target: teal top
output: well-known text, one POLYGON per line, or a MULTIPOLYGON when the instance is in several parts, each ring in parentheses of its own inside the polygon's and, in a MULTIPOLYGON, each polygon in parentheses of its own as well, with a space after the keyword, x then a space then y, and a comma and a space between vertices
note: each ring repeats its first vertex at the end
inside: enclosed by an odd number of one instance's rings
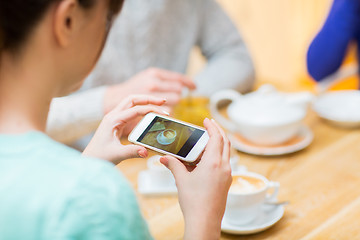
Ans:
POLYGON ((151 238, 148 228, 141 214, 134 194, 130 186, 123 176, 116 170, 112 164, 105 161, 82 157, 80 153, 56 142, 40 132, 31 132, 21 135, 0 135, 0 240, 37 240, 50 239, 54 240, 71 239, 109 240, 118 239, 144 240, 151 238))

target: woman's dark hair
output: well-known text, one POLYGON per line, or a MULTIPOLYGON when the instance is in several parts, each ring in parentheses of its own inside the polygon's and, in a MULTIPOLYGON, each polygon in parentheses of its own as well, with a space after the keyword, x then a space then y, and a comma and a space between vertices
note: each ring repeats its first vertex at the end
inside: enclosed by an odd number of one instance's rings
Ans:
MULTIPOLYGON (((16 50, 24 43, 31 32, 46 12, 46 10, 53 4, 63 0, 0 0, 0 52, 3 50, 16 50)), ((122 6, 124 0, 110 0, 109 11, 111 14, 115 14, 119 12, 122 6)), ((105 1, 103 0, 77 0, 81 6, 87 9, 92 7, 96 1, 105 1)))

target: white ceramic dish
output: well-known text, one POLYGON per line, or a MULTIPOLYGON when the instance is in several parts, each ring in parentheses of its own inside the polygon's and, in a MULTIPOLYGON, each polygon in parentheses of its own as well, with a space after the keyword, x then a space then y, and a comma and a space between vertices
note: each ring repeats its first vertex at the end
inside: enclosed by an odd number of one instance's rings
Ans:
POLYGON ((157 171, 160 172, 169 171, 160 161, 161 155, 155 155, 151 157, 147 160, 147 166, 149 170, 157 171))
POLYGON ((228 134, 230 140, 234 148, 242 152, 255 155, 268 156, 276 156, 288 154, 296 152, 301 150, 305 148, 310 145, 313 140, 314 136, 311 130, 307 126, 303 125, 300 129, 297 135, 292 139, 282 144, 273 146, 265 146, 257 145, 248 141, 244 138, 237 134, 228 134))
POLYGON ((231 132, 240 134, 245 138, 250 141, 257 144, 270 146, 284 143, 296 135, 302 125, 302 121, 306 115, 307 111, 308 105, 313 99, 313 95, 309 92, 293 93, 286 93, 278 92, 272 85, 264 85, 256 91, 245 95, 242 95, 233 90, 225 90, 217 92, 211 97, 210 106, 211 112, 213 116, 220 124, 231 132), (218 104, 226 100, 231 101, 227 111, 228 118, 224 117, 219 111, 218 104))
POLYGON ((167 129, 166 131, 171 131, 175 134, 174 135, 172 138, 168 138, 164 136, 164 131, 160 132, 157 136, 157 142, 162 145, 169 145, 173 143, 176 139, 177 134, 176 131, 171 129, 167 129))
POLYGON ((329 92, 322 95, 314 102, 313 107, 314 111, 322 118, 335 125, 343 127, 360 127, 360 91, 356 90, 347 90, 345 91, 339 91, 329 92))
POLYGON ((252 222, 244 225, 239 226, 237 225, 232 225, 228 223, 227 223, 225 219, 223 219, 221 228, 223 232, 231 234, 244 235, 257 233, 265 230, 271 227, 275 224, 283 217, 284 213, 284 206, 280 205, 281 206, 277 206, 263 207, 263 210, 259 217, 252 222))
MULTIPOLYGON (((257 173, 252 172, 248 172, 238 173, 234 172, 236 173, 232 173, 233 181, 228 194, 224 216, 225 221, 229 224, 241 226, 246 225, 255 221, 262 213, 264 205, 263 202, 277 202, 277 198, 280 188, 280 183, 271 181, 262 175, 257 173), (246 178, 251 178, 259 183, 258 187, 252 183, 246 180, 246 178), (237 175, 242 177, 239 179, 234 179, 237 175)), ((270 209, 273 210, 273 207, 270 209)))
POLYGON ((154 183, 154 180, 153 175, 158 173, 155 171, 148 170, 140 172, 140 173, 138 177, 138 192, 144 195, 156 196, 171 195, 175 195, 177 194, 177 190, 176 186, 175 181, 173 178, 168 180, 165 184, 161 184, 154 183))

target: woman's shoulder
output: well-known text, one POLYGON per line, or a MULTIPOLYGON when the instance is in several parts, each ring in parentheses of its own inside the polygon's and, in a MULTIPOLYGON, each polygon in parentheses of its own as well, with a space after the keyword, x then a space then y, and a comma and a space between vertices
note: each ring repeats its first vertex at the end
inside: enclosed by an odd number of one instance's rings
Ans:
POLYGON ((116 236, 125 239, 131 239, 131 235, 136 229, 140 229, 138 233, 141 238, 146 239, 150 238, 149 232, 140 212, 134 191, 129 183, 117 168, 111 163, 104 160, 86 157, 82 157, 81 153, 57 142, 47 139, 48 149, 51 149, 51 153, 44 153, 44 157, 49 161, 48 165, 43 166, 43 170, 48 171, 53 175, 49 178, 55 186, 62 188, 59 195, 59 205, 61 205, 61 215, 55 215, 53 219, 54 226, 49 228, 60 234, 67 233, 83 229, 88 229, 81 233, 83 237, 91 239, 101 239, 102 235, 116 236), (76 222, 76 227, 67 225, 72 222, 76 222), (59 231, 53 229, 61 227, 59 228, 65 228, 59 231))
POLYGON ((77 181, 81 184, 90 186, 101 185, 106 185, 105 188, 115 187, 119 188, 119 185, 124 185, 128 186, 128 183, 119 170, 117 170, 114 164, 105 160, 82 156, 81 152, 53 140, 48 137, 46 137, 47 144, 39 150, 42 157, 38 159, 43 167, 48 167, 50 172, 52 168, 59 176, 65 176, 73 181, 77 181))
POLYGON ((116 188, 120 184, 128 185, 126 180, 113 164, 105 160, 87 157, 82 156, 81 152, 53 140, 45 134, 38 132, 34 132, 22 137, 14 138, 14 143, 6 156, 12 157, 11 165, 18 165, 25 166, 27 172, 20 172, 25 176, 35 179, 42 178, 46 179, 56 186, 57 184, 69 187, 76 185, 81 185, 85 189, 87 184, 89 187, 97 185, 104 185, 103 190, 115 184, 116 188), (114 182, 110 185, 108 182, 114 182))
POLYGON ((54 141, 42 133, 35 132, 18 136, 0 136, 0 181, 2 185, 0 194, 8 197, 0 200, 1 205, 9 207, 8 216, 5 212, 1 217, 5 217, 17 223, 19 227, 31 225, 34 229, 40 226, 46 239, 148 239, 150 236, 137 204, 135 195, 130 185, 120 172, 110 163, 103 160, 82 157, 81 153, 54 141), (16 216, 27 216, 20 219, 16 216), (133 234, 139 237, 132 238, 133 234))

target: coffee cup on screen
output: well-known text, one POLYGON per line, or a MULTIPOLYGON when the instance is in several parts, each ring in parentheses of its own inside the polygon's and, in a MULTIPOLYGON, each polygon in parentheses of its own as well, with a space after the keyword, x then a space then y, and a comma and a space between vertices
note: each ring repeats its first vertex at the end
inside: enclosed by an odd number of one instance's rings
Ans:
POLYGON ((263 176, 259 174, 248 172, 244 173, 237 173, 233 174, 233 181, 229 191, 227 201, 226 208, 224 216, 224 220, 231 224, 236 225, 243 225, 249 223, 253 221, 259 216, 261 212, 261 208, 264 203, 268 201, 273 201, 277 197, 280 185, 276 182, 272 182, 267 179, 263 176), (273 190, 271 194, 268 193, 271 188, 273 190))
POLYGON ((159 134, 157 138, 158 143, 160 143, 162 145, 168 145, 174 142, 176 138, 177 134, 175 130, 171 129, 167 129, 159 133, 159 134))

